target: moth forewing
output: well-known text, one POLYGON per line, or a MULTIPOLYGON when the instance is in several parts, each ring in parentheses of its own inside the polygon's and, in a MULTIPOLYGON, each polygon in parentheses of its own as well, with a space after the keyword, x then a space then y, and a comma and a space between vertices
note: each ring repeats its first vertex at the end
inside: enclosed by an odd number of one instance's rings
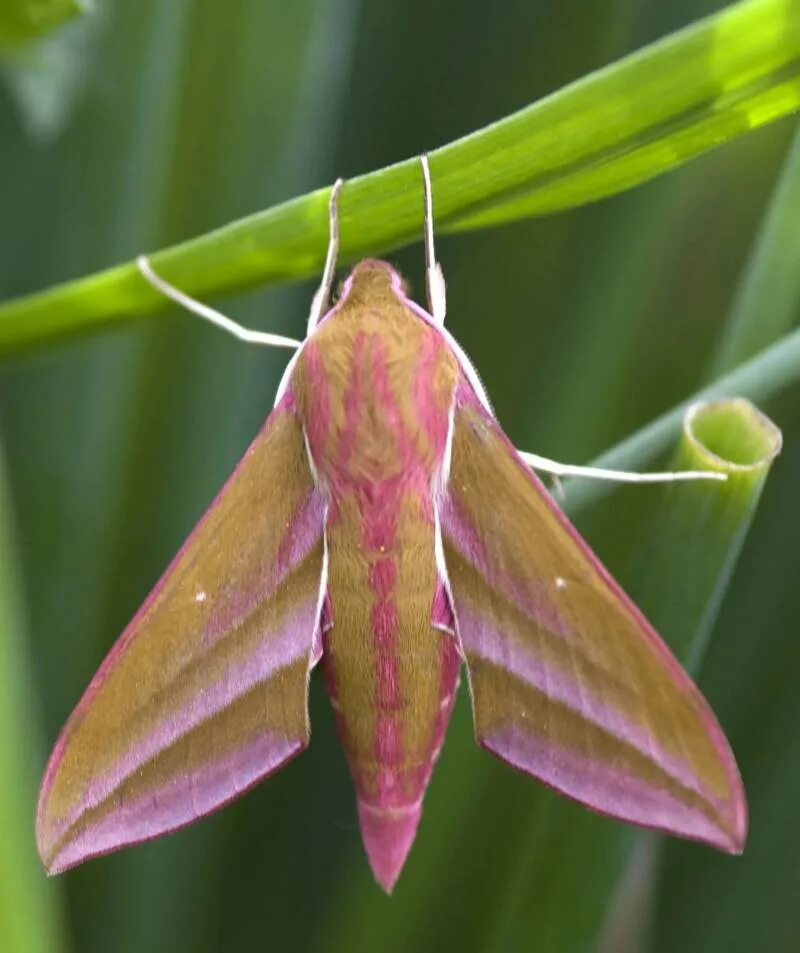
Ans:
POLYGON ((324 506, 308 468, 300 423, 287 398, 272 414, 227 483, 112 649, 61 733, 44 774, 37 817, 38 848, 49 871, 57 872, 91 857, 174 830, 221 806, 276 769, 308 744, 307 689, 325 570, 323 531, 324 506))
POLYGON ((746 834, 747 816, 743 787, 727 741, 704 698, 645 619, 617 585, 531 473, 464 378, 458 392, 451 475, 441 508, 443 558, 458 632, 470 677, 477 737, 482 746, 519 769, 600 812, 638 824, 703 841, 730 852, 741 851, 746 834))

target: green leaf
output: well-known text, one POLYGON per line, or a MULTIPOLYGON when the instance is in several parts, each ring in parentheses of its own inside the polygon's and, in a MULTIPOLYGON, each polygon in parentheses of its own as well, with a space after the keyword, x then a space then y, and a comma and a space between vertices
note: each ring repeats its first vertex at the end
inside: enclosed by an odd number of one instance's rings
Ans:
POLYGON ((33 816, 35 800, 35 771, 43 761, 41 740, 32 702, 32 682, 28 666, 19 576, 15 559, 16 548, 12 536, 10 501, 7 492, 3 462, 0 455, 0 829, 3 833, 0 854, 0 950, 16 953, 58 953, 66 948, 60 916, 60 884, 47 882, 36 852, 33 834, 33 816), (25 817, 29 823, 19 823, 25 817))
MULTIPOLYGON (((438 227, 442 232, 476 228, 577 206, 623 190, 678 165, 708 149, 788 113, 800 106, 800 7, 792 0, 746 0, 581 80, 523 110, 431 153, 438 227)), ((154 267, 185 292, 198 297, 312 275, 320 270, 327 240, 326 189, 322 189, 152 255, 154 267)), ((0 306, 0 350, 21 347, 165 308, 165 301, 142 280, 130 263, 0 306)), ((349 181, 341 200, 341 263, 403 245, 421 232, 420 174, 416 158, 349 181)))
POLYGON ((0 46, 15 46, 25 41, 41 35, 54 29, 62 23, 87 11, 89 7, 87 0, 4 0, 0 7, 0 46))

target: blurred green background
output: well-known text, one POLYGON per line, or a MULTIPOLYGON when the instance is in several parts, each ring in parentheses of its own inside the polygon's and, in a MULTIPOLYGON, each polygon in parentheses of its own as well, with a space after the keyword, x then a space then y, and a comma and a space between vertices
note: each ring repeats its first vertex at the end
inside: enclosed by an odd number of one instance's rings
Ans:
MULTIPOLYGON (((637 838, 630 882, 648 888, 616 894, 602 851, 622 849, 617 825, 557 800, 480 751, 472 741, 469 704, 463 689, 410 858, 392 899, 374 885, 361 847, 350 783, 320 678, 312 683, 313 744, 304 756, 231 807, 190 829, 45 881, 32 842, 35 788, 49 746, 103 656, 225 478, 268 412, 286 355, 246 348, 176 311, 152 321, 4 359, 0 365, 0 431, 5 444, 6 496, 3 562, 19 586, 3 608, 7 705, 19 769, 0 804, 0 943, 1 953, 120 953, 173 951, 576 950, 735 951, 800 949, 800 859, 795 832, 800 799, 800 589, 796 581, 800 532, 800 387, 783 392, 766 409, 783 429, 786 442, 726 596, 700 680, 737 753, 751 803, 751 838, 743 859, 721 857, 700 846, 637 838), (620 938, 645 923, 633 947, 620 938), (663 851, 657 876, 647 856, 663 851)), ((161 247, 344 176, 353 176, 448 142, 725 5, 711 0, 441 2, 333 0, 171 0, 97 1, 95 13, 50 36, 35 62, 8 70, 0 94, 0 294, 8 298, 161 247)), ((577 211, 438 241, 449 289, 448 323, 482 373, 505 429, 520 446, 569 462, 585 461, 703 384, 796 125, 784 119, 630 192, 577 211)), ((582 515, 578 524, 623 583, 636 584, 636 556, 656 493, 623 489, 582 515)), ((225 299, 224 310, 245 323, 300 336, 313 289, 312 283, 225 299)), ((422 289, 422 248, 419 244, 389 257, 422 289)))

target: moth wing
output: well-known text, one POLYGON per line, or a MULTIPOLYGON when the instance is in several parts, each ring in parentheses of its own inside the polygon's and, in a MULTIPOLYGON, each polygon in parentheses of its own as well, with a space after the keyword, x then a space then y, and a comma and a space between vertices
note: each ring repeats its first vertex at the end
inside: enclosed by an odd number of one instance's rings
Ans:
POLYGON ((496 422, 462 380, 456 405, 450 475, 439 506, 443 556, 454 615, 469 674, 476 734, 479 744, 506 762, 603 814, 704 842, 730 852, 741 851, 746 836, 747 814, 743 788, 731 750, 708 704, 649 623, 618 586, 520 458, 496 422))
POLYGON ((108 655, 62 731, 43 777, 37 816, 37 839, 41 856, 50 873, 60 872, 86 859, 178 828, 216 809, 281 766, 308 744, 307 686, 309 670, 319 657, 317 630, 325 581, 324 504, 311 476, 302 427, 287 396, 272 413, 225 486, 108 655))

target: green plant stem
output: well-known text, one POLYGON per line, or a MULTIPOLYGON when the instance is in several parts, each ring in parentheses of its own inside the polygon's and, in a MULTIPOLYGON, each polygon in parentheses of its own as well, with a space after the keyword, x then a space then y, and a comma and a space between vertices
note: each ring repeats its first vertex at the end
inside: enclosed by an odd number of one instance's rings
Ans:
MULTIPOLYGON (((679 165, 708 149, 800 107, 800 6, 792 0, 743 0, 514 114, 431 153, 438 227, 442 232, 478 228, 577 206, 621 191, 679 165)), ((320 272, 327 241, 327 189, 322 189, 151 255, 155 268, 186 293, 201 298, 256 285, 305 277, 320 272)), ((167 304, 139 275, 134 263, 128 263, 0 306, 0 352, 158 311, 167 304)), ((342 264, 403 245, 422 234, 421 172, 415 158, 348 181, 340 202, 342 264)))

